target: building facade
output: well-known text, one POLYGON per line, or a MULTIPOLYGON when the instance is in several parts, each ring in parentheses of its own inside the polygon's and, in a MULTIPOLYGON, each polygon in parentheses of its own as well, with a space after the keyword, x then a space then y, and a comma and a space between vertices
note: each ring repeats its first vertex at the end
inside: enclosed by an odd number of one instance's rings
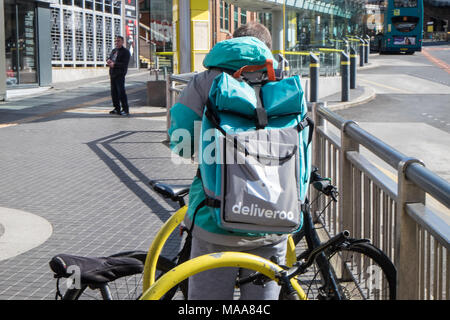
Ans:
POLYGON ((0 29, 0 100, 7 88, 20 88, 30 86, 47 86, 53 83, 107 74, 106 60, 113 46, 116 34, 126 37, 126 45, 132 53, 130 67, 166 68, 170 72, 181 73, 201 70, 203 58, 214 44, 230 37, 236 28, 250 21, 259 21, 268 27, 272 34, 274 53, 283 53, 294 67, 293 72, 300 72, 307 66, 304 57, 310 51, 319 52, 322 48, 324 67, 329 61, 337 66, 338 59, 327 53, 331 49, 339 49, 345 37, 363 34, 364 0, 206 0, 0 0, 0 20, 4 22, 5 28, 0 29))
MULTIPOLYGON (((305 65, 301 52, 316 51, 321 48, 342 49, 343 38, 363 34, 364 0, 283 0, 225 0, 141 0, 140 5, 141 19, 140 44, 142 56, 141 61, 144 67, 149 65, 158 68, 167 67, 170 72, 188 72, 201 69, 201 63, 205 55, 214 44, 230 37, 236 28, 250 21, 259 21, 268 27, 273 37, 273 50, 277 53, 282 53, 295 65, 305 65)), ((337 65, 336 57, 324 57, 324 61, 332 60, 337 65)))
POLYGON ((4 22, 4 26, 0 30, 0 41, 2 44, 0 51, 0 72, 3 77, 0 77, 4 89, 11 87, 26 87, 38 85, 48 85, 52 83, 51 75, 51 71, 49 27, 50 13, 49 3, 46 1, 1 0, 0 3, 0 21, 4 22))
POLYGON ((131 51, 130 68, 138 67, 139 63, 138 26, 139 22, 139 8, 137 0, 0 0, 0 21, 4 22, 4 27, 0 28, 0 99, 4 98, 6 89, 16 89, 40 86, 48 86, 53 83, 106 75, 108 71, 106 61, 114 45, 114 36, 121 35, 126 39, 126 47, 131 51))

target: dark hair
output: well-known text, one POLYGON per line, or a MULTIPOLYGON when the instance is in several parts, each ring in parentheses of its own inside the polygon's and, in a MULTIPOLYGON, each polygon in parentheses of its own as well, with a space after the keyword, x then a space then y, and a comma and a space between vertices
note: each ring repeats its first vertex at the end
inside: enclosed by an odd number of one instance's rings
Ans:
POLYGON ((122 40, 123 42, 124 40, 125 39, 121 36, 116 36, 115 38, 117 39, 118 38, 122 40))
POLYGON ((234 38, 247 36, 252 36, 257 38, 266 44, 269 49, 273 48, 272 47, 272 38, 270 32, 265 26, 260 23, 255 21, 251 21, 241 26, 237 29, 234 31, 233 36, 234 38))

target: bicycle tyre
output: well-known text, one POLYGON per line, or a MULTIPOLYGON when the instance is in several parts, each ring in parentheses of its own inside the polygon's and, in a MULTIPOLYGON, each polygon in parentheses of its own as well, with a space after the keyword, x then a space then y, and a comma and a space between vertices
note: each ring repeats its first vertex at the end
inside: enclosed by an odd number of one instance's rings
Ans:
MULTIPOLYGON (((343 246, 326 253, 326 257, 332 266, 334 275, 341 294, 344 300, 396 300, 396 287, 397 275, 396 268, 388 257, 379 249, 370 243, 366 242, 356 242, 347 247, 343 246)), ((317 288, 319 292, 319 298, 325 299, 330 298, 326 292, 317 288)), ((315 283, 312 280, 310 286, 303 284, 306 288, 307 293, 316 291, 310 288, 315 283)))
MULTIPOLYGON (((116 297, 120 300, 135 300, 139 299, 142 292, 142 273, 140 273, 119 278, 113 281, 107 283, 110 288, 112 298, 116 297), (126 293, 122 292, 125 290, 123 283, 126 283, 126 293), (133 282, 131 289, 128 285, 129 282, 133 282), (129 279, 134 279, 137 281, 132 281, 129 279), (121 283, 118 287, 117 282, 121 283)), ((63 295, 61 300, 109 300, 102 296, 99 288, 95 287, 91 289, 88 284, 82 284, 81 288, 77 289, 78 288, 67 289, 63 295)), ((160 272, 158 276, 159 277, 175 267, 176 265, 173 261, 163 256, 160 256, 157 263, 157 271, 160 272)), ((134 254, 130 252, 113 255, 114 256, 129 256, 132 254, 133 257, 139 260, 144 264, 146 258, 146 254, 134 254)))

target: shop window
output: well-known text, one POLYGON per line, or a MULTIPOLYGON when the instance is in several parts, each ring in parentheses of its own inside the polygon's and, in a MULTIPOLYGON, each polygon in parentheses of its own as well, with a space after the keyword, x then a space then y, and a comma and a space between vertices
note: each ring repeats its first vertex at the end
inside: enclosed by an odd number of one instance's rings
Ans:
POLYGON ((111 13, 112 11, 112 0, 105 0, 105 12, 107 13, 111 13))
POLYGON ((220 1, 219 14, 220 12, 220 28, 223 29, 224 27, 224 19, 223 12, 224 2, 222 1, 220 1))
POLYGON ((101 0, 95 0, 95 10, 98 11, 103 11, 103 1, 101 0))
POLYGON ((237 6, 234 6, 234 29, 237 29, 239 26, 239 10, 237 6))
POLYGON ((229 4, 225 2, 224 5, 224 28, 225 30, 229 30, 229 4))
POLYGON ((85 0, 85 9, 93 10, 93 1, 91 0, 85 0))
POLYGON ((247 22, 247 11, 242 9, 241 10, 241 24, 246 24, 247 22))

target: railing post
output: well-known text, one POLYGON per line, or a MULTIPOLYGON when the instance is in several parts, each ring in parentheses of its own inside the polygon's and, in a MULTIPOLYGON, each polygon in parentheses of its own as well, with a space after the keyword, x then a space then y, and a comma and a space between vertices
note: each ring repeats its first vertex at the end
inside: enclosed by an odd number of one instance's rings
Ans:
POLYGON ((341 231, 346 229, 353 233, 353 219, 354 215, 353 196, 353 189, 354 185, 353 183, 352 164, 347 158, 347 152, 354 151, 359 152, 359 144, 350 138, 346 133, 346 127, 350 124, 357 124, 353 120, 348 120, 343 123, 341 127, 341 147, 339 155, 339 184, 338 188, 340 194, 338 204, 339 204, 340 220, 341 231))
POLYGON ((342 102, 349 101, 350 78, 350 60, 348 55, 344 52, 342 52, 341 55, 341 100, 342 102))
MULTIPOLYGON (((321 140, 317 129, 320 128, 325 129, 325 122, 323 118, 319 115, 318 111, 319 106, 325 106, 326 102, 316 102, 312 104, 311 112, 312 114, 312 118, 314 122, 314 130, 312 142, 312 164, 319 168, 319 172, 323 173, 323 169, 325 166, 321 163, 322 155, 322 149, 321 140)), ((319 202, 316 201, 311 204, 311 212, 315 213, 318 209, 319 202)), ((311 192, 311 199, 316 199, 318 192, 315 188, 310 188, 311 192)))
POLYGON ((311 53, 310 56, 310 94, 309 101, 312 102, 316 102, 318 101, 318 97, 319 75, 319 71, 320 65, 318 57, 315 54, 311 53))
POLYGON ((173 87, 173 81, 171 77, 171 75, 169 75, 166 79, 166 125, 167 141, 170 141, 170 139, 168 131, 170 127, 170 120, 171 122, 170 114, 170 110, 172 106, 173 102, 173 91, 171 90, 173 87))
POLYGON ((351 48, 350 51, 350 89, 355 89, 356 87, 356 82, 357 66, 357 62, 356 60, 357 56, 356 52, 354 48, 351 48))
POLYGON ((360 67, 363 67, 364 65, 364 43, 365 43, 363 39, 360 38, 359 47, 359 52, 360 58, 359 63, 360 67))
POLYGON ((406 175, 406 170, 409 165, 413 163, 419 163, 423 165, 422 161, 412 158, 407 158, 400 162, 398 166, 398 194, 396 206, 395 244, 395 252, 394 261, 397 268, 398 282, 397 298, 403 300, 419 299, 419 287, 418 283, 419 269, 419 260, 417 236, 418 235, 416 222, 407 215, 406 208, 406 203, 425 203, 425 192, 418 187, 413 183, 407 180, 406 175))

